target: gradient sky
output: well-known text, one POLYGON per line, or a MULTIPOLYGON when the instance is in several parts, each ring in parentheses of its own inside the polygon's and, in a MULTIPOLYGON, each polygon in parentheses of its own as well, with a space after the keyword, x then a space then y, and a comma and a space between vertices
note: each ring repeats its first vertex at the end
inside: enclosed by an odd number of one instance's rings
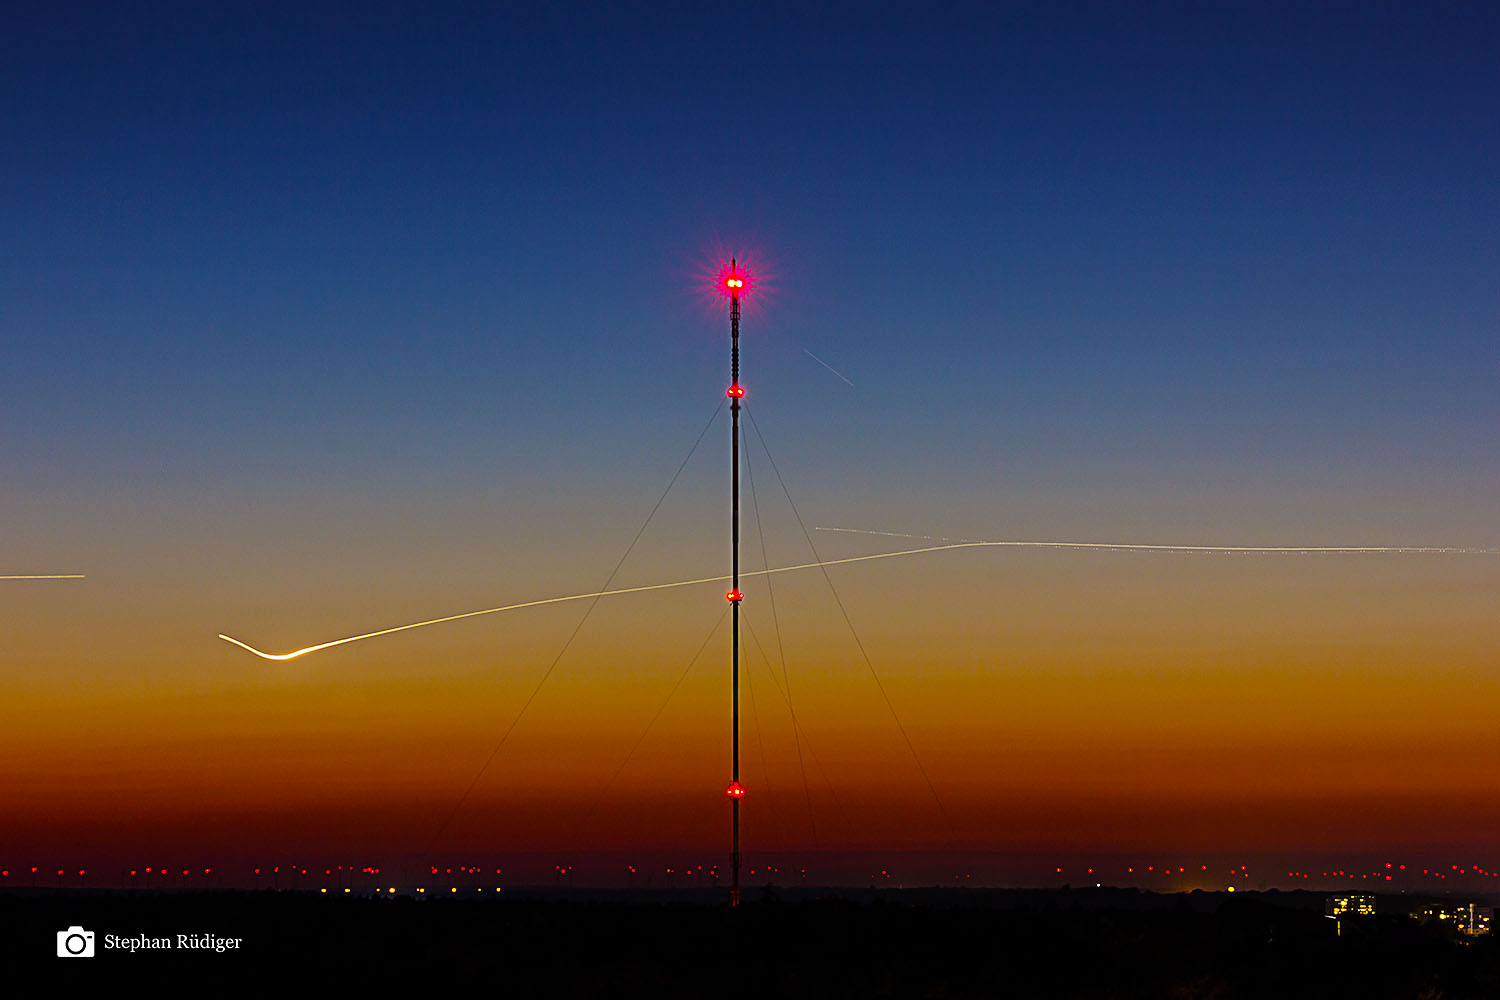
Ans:
MULTIPOLYGON (((86 572, 86 582, 0 582, 0 791, 14 860, 422 851, 584 612, 578 603, 438 626, 277 665, 215 639, 222 630, 269 649, 600 585, 716 405, 727 380, 726 320, 699 276, 733 251, 766 278, 743 324, 747 398, 806 523, 973 537, 1250 545, 1500 545, 1500 232, 1500 14, 1483 4, 1020 4, 942 13, 909 5, 829 6, 251 5, 7 5, 0 25, 0 573, 86 572)), ((1261 852, 1472 852, 1499 822, 1500 556, 1225 557, 982 550, 836 568, 832 577, 953 822, 945 826, 819 574, 776 578, 788 681, 811 750, 805 794, 785 705, 752 643, 745 751, 747 849, 1261 852)), ((729 642, 722 629, 607 795, 600 791, 722 612, 722 586, 601 602, 438 850, 585 850, 600 841, 722 858, 729 642)), ((723 415, 615 582, 630 586, 724 571, 728 426, 723 415)), ((756 443, 750 454, 771 564, 806 561, 808 549, 756 443)), ((824 557, 906 547, 896 539, 816 534, 824 557)), ((764 582, 747 581, 746 616, 764 645, 776 644, 764 582)), ((746 564, 764 565, 751 520, 746 564)))

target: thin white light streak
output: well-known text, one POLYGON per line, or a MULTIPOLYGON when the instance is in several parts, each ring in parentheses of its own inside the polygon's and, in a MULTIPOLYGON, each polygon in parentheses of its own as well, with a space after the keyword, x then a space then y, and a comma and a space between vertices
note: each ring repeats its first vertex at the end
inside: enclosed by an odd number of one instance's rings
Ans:
POLYGON ((820 531, 939 541, 955 543, 952 547, 1006 547, 1096 549, 1116 551, 1148 551, 1200 553, 1251 554, 1257 553, 1274 554, 1500 554, 1500 550, 1470 547, 1432 546, 1242 546, 1170 545, 1112 542, 1088 542, 1055 540, 978 540, 842 527, 815 527, 820 531))
MULTIPOLYGON (((603 597, 663 590, 710 583, 732 582, 732 575, 709 577, 547 598, 457 614, 388 628, 329 641, 282 654, 269 654, 221 632, 219 638, 243 648, 265 659, 283 661, 344 644, 448 622, 520 609, 603 597)), ((885 553, 801 564, 792 566, 741 572, 740 577, 752 577, 890 557, 964 546, 958 545, 918 549, 894 553, 885 553)))
POLYGON ((803 349, 806 354, 851 387, 854 387, 854 383, 849 379, 805 347, 803 349))
POLYGON ((27 575, 0 575, 0 580, 50 580, 73 579, 82 579, 86 578, 84 574, 31 574, 27 575))
POLYGON ((624 594, 650 591, 730 580, 730 576, 723 576, 548 598, 462 613, 393 627, 334 640, 282 654, 268 654, 237 639, 221 633, 218 637, 243 648, 265 659, 283 661, 344 644, 448 622, 526 608, 624 594))
MULTIPOLYGON (((1500 554, 1500 550, 1462 547, 1360 546, 1279 547, 1261 546, 1196 546, 1060 541, 989 540, 955 540, 893 532, 828 527, 815 530, 942 541, 937 545, 805 563, 782 567, 742 572, 740 577, 752 577, 961 549, 980 548, 1057 548, 1200 553, 1406 554, 1500 554)), ((345 644, 449 622, 521 609, 576 601, 732 581, 732 576, 723 575, 533 600, 420 621, 341 638, 280 654, 267 653, 233 637, 221 633, 218 637, 267 660, 284 661, 345 644)))

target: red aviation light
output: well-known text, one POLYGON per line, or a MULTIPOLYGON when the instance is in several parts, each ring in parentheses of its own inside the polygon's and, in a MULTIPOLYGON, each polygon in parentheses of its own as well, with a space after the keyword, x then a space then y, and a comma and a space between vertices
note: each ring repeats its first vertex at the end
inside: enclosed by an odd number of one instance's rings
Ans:
POLYGON ((706 277, 710 278, 711 286, 721 298, 744 299, 757 289, 760 284, 761 277, 755 268, 747 262, 741 262, 737 257, 731 257, 729 261, 718 264, 706 277))
POLYGON ((745 789, 736 781, 732 781, 728 786, 725 794, 730 798, 736 800, 743 798, 746 793, 745 789))
POLYGON ((733 589, 726 592, 725 596, 728 601, 735 603, 742 601, 744 596, 742 592, 736 589, 733 589))
POLYGON ((731 398, 742 398, 745 394, 743 387, 736 383, 727 389, 727 396, 731 398))

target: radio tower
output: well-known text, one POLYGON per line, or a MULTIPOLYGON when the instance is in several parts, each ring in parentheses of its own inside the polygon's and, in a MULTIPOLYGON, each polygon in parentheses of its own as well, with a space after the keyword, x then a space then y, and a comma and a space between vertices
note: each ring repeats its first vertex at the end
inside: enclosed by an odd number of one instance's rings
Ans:
POLYGON ((731 781, 726 790, 732 809, 732 833, 730 906, 737 907, 740 901, 740 803, 746 792, 739 782, 739 611, 743 596, 739 584, 739 415, 744 391, 739 382, 739 347, 740 295, 745 286, 744 276, 738 271, 736 259, 732 258, 730 269, 723 282, 730 298, 731 347, 731 384, 727 391, 732 419, 732 588, 725 594, 732 607, 732 770, 731 781))

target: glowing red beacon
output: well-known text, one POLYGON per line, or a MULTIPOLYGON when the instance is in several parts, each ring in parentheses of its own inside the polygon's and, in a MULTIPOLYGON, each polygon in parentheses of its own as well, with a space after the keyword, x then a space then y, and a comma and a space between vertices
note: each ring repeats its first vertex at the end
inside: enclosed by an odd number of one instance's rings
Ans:
POLYGON ((727 266, 720 266, 715 279, 717 291, 726 298, 737 299, 750 293, 756 285, 756 278, 747 268, 741 267, 736 257, 731 259, 727 266))
POLYGON ((727 591, 725 596, 728 601, 733 602, 739 602, 743 600, 743 593, 736 589, 727 591))
POLYGON ((726 795, 732 799, 740 799, 744 797, 746 793, 745 789, 736 781, 732 781, 726 789, 726 795))

